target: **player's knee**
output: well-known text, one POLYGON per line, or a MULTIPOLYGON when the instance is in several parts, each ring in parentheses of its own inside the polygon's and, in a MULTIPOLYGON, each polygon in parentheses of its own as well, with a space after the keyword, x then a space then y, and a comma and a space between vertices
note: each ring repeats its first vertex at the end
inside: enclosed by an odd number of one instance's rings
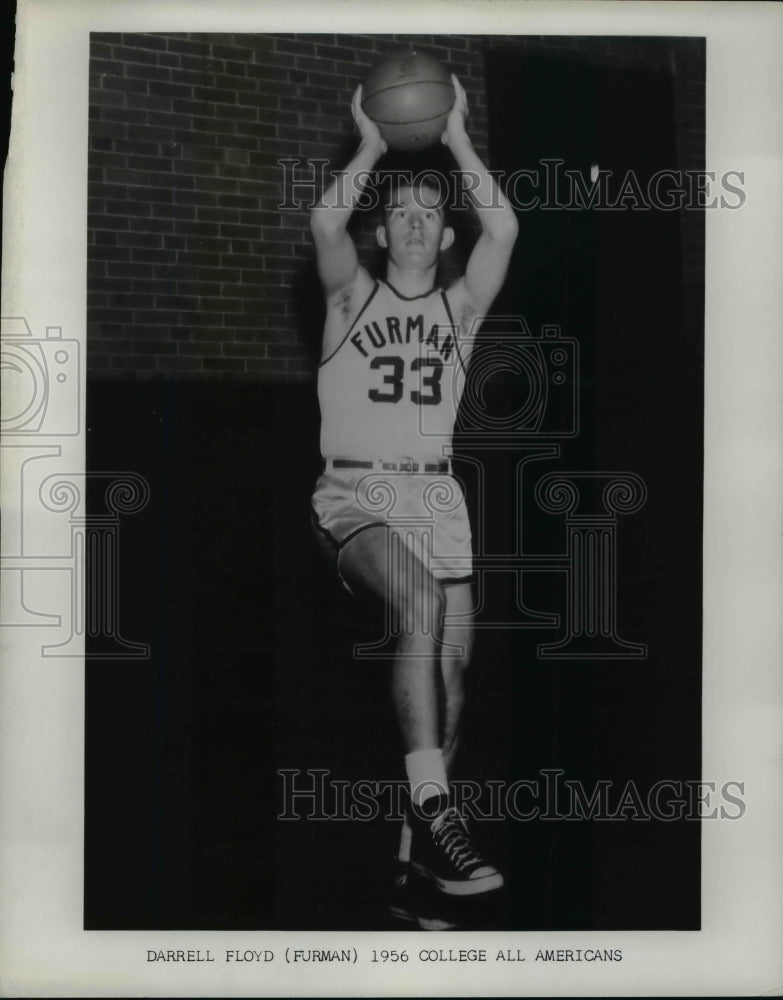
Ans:
POLYGON ((436 579, 432 578, 428 588, 429 599, 432 605, 434 618, 440 628, 446 606, 446 596, 443 586, 436 579))
POLYGON ((445 607, 445 595, 442 585, 431 577, 417 585, 404 588, 400 596, 400 612, 407 631, 425 634, 434 634, 440 631, 445 607))
POLYGON ((454 669, 458 674, 462 674, 467 670, 470 665, 471 659, 469 650, 467 644, 463 644, 451 657, 454 669))
POLYGON ((468 642, 445 634, 444 637, 447 647, 442 656, 442 664, 445 683, 453 679, 454 683, 460 683, 471 662, 471 650, 468 642))

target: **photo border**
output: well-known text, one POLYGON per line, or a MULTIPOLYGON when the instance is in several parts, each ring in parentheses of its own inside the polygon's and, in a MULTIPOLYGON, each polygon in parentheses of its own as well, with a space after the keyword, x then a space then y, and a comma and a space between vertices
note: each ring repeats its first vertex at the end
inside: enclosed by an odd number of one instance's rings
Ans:
MULTIPOLYGON (((405 3, 301 2, 284 9, 267 2, 133 2, 129 0, 23 0, 19 4, 12 132, 5 179, 3 315, 24 317, 36 338, 53 326, 80 343, 81 414, 84 410, 88 67, 90 31, 352 32, 358 24, 375 33, 430 31, 441 22, 451 34, 705 35, 707 42, 707 171, 742 170, 747 200, 740 211, 706 211, 703 775, 716 781, 743 780, 748 813, 739 821, 702 824, 702 931, 694 932, 471 932, 445 935, 410 932, 83 931, 84 668, 79 658, 48 660, 40 657, 41 637, 37 628, 4 630, 0 701, 2 821, 0 948, 4 996, 381 995, 745 995, 776 991, 781 986, 781 743, 780 634, 781 580, 781 251, 783 123, 780 119, 782 6, 776 3, 448 2, 405 3), (411 961, 391 967, 367 961, 371 949, 455 949, 524 950, 526 964, 411 961), (612 963, 535 963, 537 948, 621 948, 624 960, 612 963), (357 948, 357 965, 287 966, 284 950, 292 948, 357 948), (215 964, 147 964, 146 950, 172 948, 211 950, 215 964), (258 968, 220 962, 224 949, 271 949, 276 961, 258 968)), ((4 542, 24 510, 5 455, 1 491, 4 542)), ((84 473, 84 422, 78 434, 58 441, 62 472, 84 473)), ((42 521, 38 543, 46 552, 48 523, 42 521)))

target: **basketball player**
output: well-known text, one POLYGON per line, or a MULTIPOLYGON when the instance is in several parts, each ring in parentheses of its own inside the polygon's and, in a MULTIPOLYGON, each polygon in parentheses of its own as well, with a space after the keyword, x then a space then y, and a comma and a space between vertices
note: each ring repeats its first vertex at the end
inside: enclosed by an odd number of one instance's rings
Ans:
POLYGON ((361 139, 354 157, 312 210, 311 227, 327 309, 318 379, 324 469, 312 499, 318 528, 336 556, 338 572, 350 591, 380 597, 399 630, 391 671, 391 694, 401 733, 411 801, 401 840, 398 858, 431 883, 437 893, 453 898, 481 894, 503 886, 503 876, 476 852, 466 825, 448 796, 463 699, 463 675, 472 649, 471 541, 465 501, 448 459, 463 374, 458 367, 468 364, 475 318, 486 315, 503 282, 518 229, 516 217, 475 151, 466 130, 467 104, 464 89, 452 75, 456 99, 442 137, 462 174, 470 175, 469 196, 482 228, 463 276, 445 291, 434 287, 439 254, 453 243, 454 232, 446 223, 439 192, 426 187, 400 187, 377 230, 377 241, 387 252, 385 280, 374 280, 359 262, 347 225, 368 176, 387 147, 377 127, 361 110, 361 86, 354 95, 351 110, 361 139))

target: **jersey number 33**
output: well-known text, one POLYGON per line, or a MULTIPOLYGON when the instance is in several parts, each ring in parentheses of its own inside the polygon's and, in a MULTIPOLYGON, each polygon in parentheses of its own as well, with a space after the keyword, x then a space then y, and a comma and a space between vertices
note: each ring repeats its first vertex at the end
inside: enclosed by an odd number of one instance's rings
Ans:
MULTIPOLYGON (((437 405, 442 401, 441 384, 443 364, 439 359, 418 357, 411 361, 409 382, 419 386, 407 392, 410 402, 417 405, 437 405)), ((406 396, 406 367, 404 359, 399 356, 375 356, 370 363, 370 369, 379 371, 382 376, 381 386, 371 388, 368 392, 368 396, 371 401, 381 403, 398 403, 406 396)))

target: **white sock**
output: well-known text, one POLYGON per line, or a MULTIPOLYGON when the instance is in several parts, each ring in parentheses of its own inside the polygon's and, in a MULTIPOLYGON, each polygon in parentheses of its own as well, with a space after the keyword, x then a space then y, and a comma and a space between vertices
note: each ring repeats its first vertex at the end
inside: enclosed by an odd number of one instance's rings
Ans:
POLYGON ((438 748, 428 748, 414 751, 405 755, 405 763, 406 771, 410 784, 412 805, 416 808, 429 798, 438 795, 448 794, 448 784, 442 750, 438 748))

